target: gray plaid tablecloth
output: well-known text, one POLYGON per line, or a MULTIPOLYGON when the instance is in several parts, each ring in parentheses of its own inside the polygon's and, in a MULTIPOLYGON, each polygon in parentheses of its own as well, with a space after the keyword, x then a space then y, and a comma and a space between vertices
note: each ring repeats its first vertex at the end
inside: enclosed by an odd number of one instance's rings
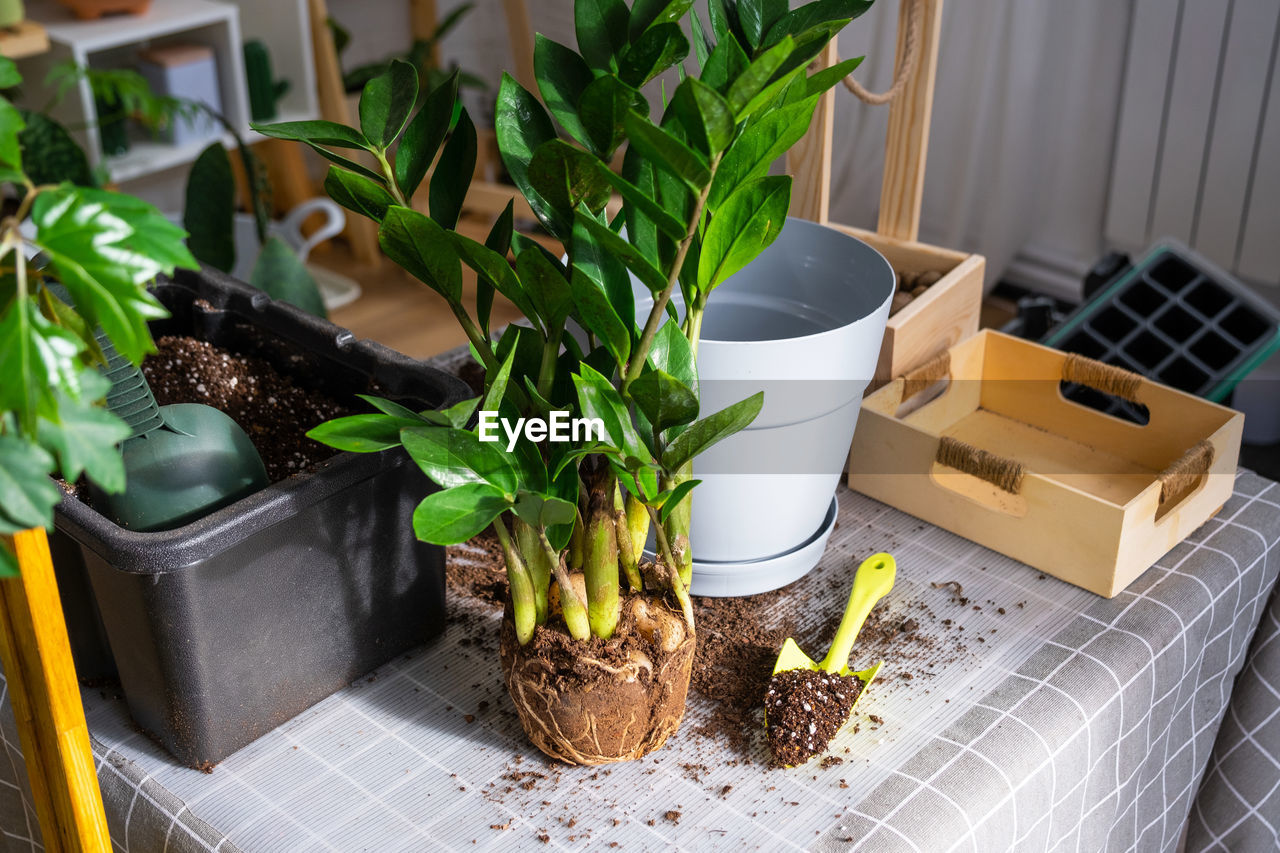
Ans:
MULTIPOLYGON (((714 710, 707 699, 692 694, 686 723, 665 748, 642 761, 596 769, 554 767, 532 754, 507 706, 494 653, 472 641, 497 616, 464 600, 452 602, 453 622, 442 639, 385 666, 238 752, 208 774, 179 767, 130 723, 126 708, 111 692, 85 689, 85 703, 113 840, 118 850, 292 851, 296 850, 557 849, 780 849, 1122 851, 1175 850, 1190 814, 1189 850, 1275 851, 1280 774, 1280 604, 1272 596, 1280 566, 1280 487, 1244 471, 1221 513, 1113 600, 1105 601, 841 488, 840 522, 820 567, 788 591, 777 610, 799 612, 796 636, 813 638, 838 618, 855 561, 876 550, 892 550, 901 568, 888 608, 896 613, 938 612, 919 629, 937 642, 911 659, 912 681, 900 675, 906 664, 891 659, 832 747, 841 764, 769 771, 757 719, 745 754, 702 732, 714 710), (957 581, 974 606, 953 606, 948 581, 957 581)), ((0 850, 41 848, 8 700, 0 717, 0 850)))

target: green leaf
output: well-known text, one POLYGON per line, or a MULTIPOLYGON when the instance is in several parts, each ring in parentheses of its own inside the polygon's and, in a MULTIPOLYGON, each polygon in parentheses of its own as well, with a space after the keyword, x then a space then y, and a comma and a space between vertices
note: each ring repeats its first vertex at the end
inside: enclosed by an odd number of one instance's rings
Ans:
POLYGON ((564 240, 568 238, 572 223, 541 195, 530 182, 528 172, 533 153, 539 146, 556 136, 551 120, 539 102, 508 74, 504 74, 498 96, 495 119, 495 132, 502 159, 513 182, 523 195, 535 214, 552 235, 564 240))
POLYGON ((788 35, 798 35, 825 23, 837 21, 848 21, 859 17, 871 7, 873 0, 818 0, 790 11, 769 28, 764 40, 764 45, 772 45, 788 35))
POLYGON ((747 108, 772 80, 777 71, 795 50, 795 41, 787 36, 755 58, 746 69, 731 82, 726 97, 739 122, 748 114, 747 108))
POLYGON ((750 59, 735 38, 730 37, 720 41, 712 51, 702 69, 700 79, 721 94, 728 92, 730 85, 740 77, 750 64, 750 59))
POLYGON ((22 152, 22 168, 32 183, 38 186, 45 184, 57 184, 67 181, 82 186, 91 187, 97 184, 85 152, 63 125, 43 114, 20 109, 19 113, 26 126, 19 132, 18 137, 22 152))
POLYGON ((442 414, 449 425, 459 429, 465 428, 474 414, 482 398, 478 397, 462 401, 444 410, 442 414))
POLYGON ((330 162, 359 175, 385 186, 386 182, 385 176, 353 160, 333 152, 317 144, 305 142, 311 149, 330 162))
POLYGON ((634 42, 650 29, 665 25, 676 24, 693 6, 695 0, 635 0, 630 16, 629 29, 630 39, 634 42))
POLYGON ((485 441, 476 433, 461 429, 416 426, 401 430, 401 441, 406 450, 427 476, 446 489, 468 483, 483 482, 491 484, 509 495, 517 491, 517 476, 500 440, 485 441))
POLYGON ((663 291, 667 285, 667 278, 648 261, 635 246, 608 227, 591 217, 579 212, 575 224, 575 228, 580 227, 607 253, 619 259, 652 291, 663 291))
POLYGON ((693 44, 698 67, 705 68, 710 55, 715 46, 715 41, 703 23, 701 16, 694 9, 693 16, 693 44))
POLYGON ((406 199, 411 198, 429 169, 447 135, 453 120, 459 82, 459 75, 455 72, 424 98, 422 107, 409 123, 396 151, 393 172, 400 189, 406 199))
POLYGON ((547 202, 554 206, 562 217, 571 218, 573 209, 583 202, 593 213, 603 209, 611 198, 610 186, 597 167, 599 161, 594 156, 559 139, 548 140, 537 148, 529 165, 529 181, 547 202))
POLYGON ((603 159, 608 161, 625 138, 625 118, 633 109, 647 115, 648 103, 636 90, 614 75, 603 75, 587 85, 578 102, 578 113, 587 139, 581 140, 603 159))
MULTIPOLYGON (((497 253, 505 256, 513 241, 514 233, 514 198, 507 203, 503 211, 495 221, 485 241, 485 246, 497 253)), ((478 274, 475 300, 477 321, 484 334, 488 336, 490 328, 490 320, 495 289, 493 281, 485 276, 478 274)))
POLYGON ((560 268, 539 251, 529 250, 521 253, 516 260, 516 269, 521 282, 534 304, 545 329, 561 329, 574 306, 573 295, 569 284, 560 268))
POLYGON ((577 515, 577 509, 574 503, 552 496, 545 496, 522 490, 518 494, 512 511, 529 525, 536 527, 548 527, 575 522, 577 515))
POLYGON ((664 524, 671 514, 696 486, 703 481, 695 479, 681 481, 675 488, 662 493, 657 497, 662 500, 659 514, 659 521, 664 524))
MULTIPOLYGON (((114 494, 122 492, 125 486, 125 469, 117 444, 130 436, 131 430, 122 420, 103 407, 95 405, 88 399, 76 400, 59 393, 56 419, 40 419, 36 435, 42 445, 53 450, 57 455, 62 479, 73 483, 84 473, 103 491, 114 494)), ((110 384, 93 370, 86 370, 82 381, 102 380, 93 397, 97 399, 104 395, 110 384)))
POLYGON ((689 43, 678 24, 670 23, 658 25, 648 30, 625 50, 619 62, 619 76, 628 86, 640 87, 682 60, 689 54, 689 43))
POLYGON ((271 296, 275 300, 287 303, 320 318, 327 318, 327 312, 318 286, 311 274, 299 259, 293 249, 279 237, 270 236, 264 244, 250 274, 249 283, 271 296))
POLYGON ((505 255, 499 253, 455 231, 449 231, 448 236, 453 243, 460 258, 478 274, 492 282, 497 291, 507 298, 527 317, 536 322, 537 313, 505 255))
POLYGON ((54 468, 54 458, 36 443, 12 435, 0 435, 0 508, 8 519, 21 528, 51 527, 53 507, 61 500, 61 491, 49 477, 54 468))
POLYGON ((549 111, 571 135, 585 145, 592 144, 578 112, 578 105, 586 89, 596 78, 584 59, 575 52, 561 44, 545 37, 540 33, 535 35, 534 64, 535 74, 543 101, 549 111))
POLYGON ((390 146, 401 133, 417 99, 419 74, 417 69, 406 61, 397 59, 391 62, 385 72, 372 79, 364 86, 359 101, 359 114, 361 131, 366 139, 376 148, 383 150, 390 146))
POLYGON ((272 138, 301 141, 317 146, 328 146, 372 151, 373 147, 361 132, 336 122, 324 120, 307 120, 263 125, 251 122, 251 128, 264 135, 272 138))
POLYGON ((479 408, 482 411, 498 411, 505 396, 510 377, 511 371, 517 352, 517 348, 513 347, 501 363, 497 372, 488 383, 488 387, 479 408))
POLYGON ((817 97, 811 97, 775 111, 767 112, 749 124, 741 135, 726 152, 713 180, 707 203, 708 207, 714 211, 736 190, 747 182, 767 175, 772 164, 802 138, 809 128, 817 101, 817 97))
POLYGON ((461 113, 453 133, 445 145, 429 187, 430 216, 446 229, 453 229, 457 224, 474 172, 478 151, 476 129, 465 108, 461 113))
POLYGON ((608 72, 617 68, 617 59, 628 42, 628 23, 631 15, 623 0, 574 0, 575 31, 580 53, 590 66, 596 70, 608 72))
POLYGON ((396 203, 393 197, 382 185, 357 174, 345 171, 335 166, 330 166, 324 182, 324 189, 329 196, 342 207, 381 223, 385 217, 388 209, 396 203))
POLYGON ((672 441, 662 459, 663 467, 669 471, 675 471, 715 444, 747 427, 758 416, 763 404, 763 391, 733 404, 718 412, 694 423, 672 441))
POLYGON ((606 164, 600 163, 597 167, 601 174, 626 201, 640 211, 663 233, 675 240, 683 239, 686 234, 686 225, 664 210, 662 206, 654 200, 653 195, 610 170, 606 164))
POLYGON ((0 161, 0 180, 20 183, 22 171, 22 153, 18 134, 26 126, 18 109, 5 99, 0 97, 0 161))
POLYGON ((625 328, 633 330, 635 322, 635 298, 634 291, 623 260, 600 242, 583 226, 586 217, 584 213, 576 219, 573 243, 573 265, 601 288, 625 328))
POLYGON ((640 154, 688 184, 696 193, 710 182, 711 174, 704 160, 692 149, 663 129, 636 113, 632 113, 624 120, 630 144, 636 148, 640 154))
POLYGON ((576 317, 587 330, 598 336, 620 366, 630 357, 631 333, 618 315, 602 288, 580 269, 575 266, 571 274, 570 285, 578 311, 576 317))
MULTIPOLYGON (((20 575, 20 568, 15 555, 7 542, 0 540, 0 578, 16 577, 20 575)), ((0 527, 3 527, 4 519, 0 513, 0 527)))
POLYGON ((693 390, 680 380, 660 369, 654 369, 644 373, 631 384, 629 392, 640 410, 654 427, 661 432, 672 426, 688 424, 695 420, 699 412, 699 401, 693 390))
POLYGON ((698 288, 701 293, 706 294, 753 260, 776 239, 784 224, 790 202, 791 176, 769 176, 747 183, 727 198, 708 226, 699 259, 698 288))
POLYGON ((419 540, 438 545, 453 545, 467 541, 487 528, 511 504, 502 490, 484 483, 471 483, 433 493, 422 500, 414 511, 413 520, 415 534, 419 540))
POLYGON ((760 46, 766 33, 789 11, 788 0, 739 0, 737 10, 741 26, 750 46, 755 49, 760 46))
POLYGON ((379 245, 394 262, 452 302, 461 301, 462 285, 461 266, 458 255, 443 228, 428 217, 409 208, 396 206, 388 209, 378 233, 379 245))
POLYGON ((673 96, 670 109, 685 131, 685 136, 694 147, 710 157, 720 154, 732 142, 736 129, 734 117, 727 101, 711 87, 695 78, 689 77, 680 84, 673 96))
POLYGON ((21 428, 29 435, 35 433, 37 414, 49 414, 56 410, 55 389, 63 388, 78 394, 80 387, 77 357, 83 346, 78 336, 71 331, 56 325, 40 314, 29 299, 14 298, 0 317, 0 412, 16 412, 21 428))
POLYGON ((16 65, 12 59, 0 56, 0 89, 4 89, 14 87, 20 84, 22 80, 22 76, 18 71, 16 65))
POLYGON ((224 272, 230 272, 235 264, 236 252, 233 234, 235 207, 235 183, 228 154, 221 142, 214 142, 203 150, 192 165, 186 184, 183 224, 189 234, 187 241, 188 248, 197 259, 224 272))
POLYGON ((736 4, 731 0, 708 0, 708 12, 711 27, 717 42, 722 44, 727 41, 736 41, 739 45, 739 49, 745 48, 745 37, 741 37, 740 28, 738 22, 736 4))
POLYGON ((599 419, 603 423, 607 443, 620 451, 626 457, 638 460, 642 464, 652 460, 634 427, 626 405, 608 378, 585 363, 579 366, 579 373, 572 377, 583 417, 599 419))
POLYGON ((841 81, 860 66, 865 57, 860 56, 842 61, 833 66, 822 69, 807 77, 806 84, 806 94, 810 96, 820 95, 841 81))
POLYGON ((674 322, 666 322, 660 327, 650 348, 649 361, 657 368, 669 374, 692 390, 697 395, 699 383, 695 357, 691 345, 678 324, 674 322))

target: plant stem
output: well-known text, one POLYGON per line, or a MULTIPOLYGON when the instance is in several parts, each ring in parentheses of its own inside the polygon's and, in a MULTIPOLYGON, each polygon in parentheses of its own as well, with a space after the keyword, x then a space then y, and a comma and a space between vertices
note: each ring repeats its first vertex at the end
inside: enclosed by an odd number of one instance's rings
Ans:
POLYGON ((533 587, 533 596, 537 624, 544 624, 548 614, 548 589, 552 572, 552 567, 543 551, 535 530, 517 517, 513 519, 513 531, 517 548, 525 560, 533 587))
POLYGON ((517 548, 513 544, 506 528, 505 522, 499 517, 493 521, 493 528, 501 544, 505 559, 513 609, 513 619, 517 638, 520 645, 526 645, 532 637, 538 621, 534 588, 529 574, 517 548))
POLYGON ((611 511, 612 489, 606 494, 603 488, 593 492, 585 539, 585 556, 583 568, 588 600, 588 616, 592 633, 603 639, 609 639, 616 628, 620 614, 618 550, 614 516, 611 511))
POLYGON ((497 368, 499 364, 488 340, 467 313, 463 305, 450 301, 450 306, 473 347, 478 352, 485 367, 486 371, 497 368))
POLYGON ((379 163, 387 182, 388 188, 397 204, 403 207, 409 207, 409 204, 398 185, 394 175, 394 171, 391 166, 385 155, 385 151, 381 150, 374 150, 373 153, 379 163))
POLYGON ((667 566, 672 589, 676 596, 686 620, 687 625, 692 632, 694 628, 694 619, 691 602, 687 589, 687 585, 682 579, 679 571, 675 568, 676 563, 657 511, 651 506, 646 505, 656 536, 661 554, 667 566))
POLYGON ((559 597, 561 609, 566 626, 571 636, 575 639, 586 641, 591 637, 591 629, 587 614, 586 606, 578 594, 559 555, 547 540, 544 529, 539 528, 537 532, 544 552, 551 562, 556 580, 559 587, 559 597))
POLYGON ((620 485, 615 478, 613 493, 613 519, 617 543, 618 560, 632 590, 639 592, 643 590, 643 582, 638 567, 638 555, 634 547, 629 520, 620 485))
MULTIPOLYGON (((668 542, 678 544, 681 539, 688 543, 693 501, 687 496, 677 506, 672 508, 663 526, 668 542)), ((686 462, 670 477, 663 475, 660 488, 664 491, 674 488, 692 477, 692 462, 686 462)), ((673 564, 673 568, 677 570, 686 586, 692 581, 692 549, 686 545, 681 552, 679 564, 673 564)))
POLYGON ((541 399, 549 399, 552 384, 554 380, 557 361, 560 351, 560 340, 563 328, 550 330, 543 347, 542 360, 536 388, 541 399))
POLYGON ((641 373, 649 350, 665 315, 666 307, 677 285, 689 249, 697 233, 699 224, 720 159, 718 154, 710 163, 710 178, 697 197, 686 234, 679 246, 673 262, 667 285, 652 307, 637 348, 633 351, 620 392, 625 396, 631 384, 641 373))

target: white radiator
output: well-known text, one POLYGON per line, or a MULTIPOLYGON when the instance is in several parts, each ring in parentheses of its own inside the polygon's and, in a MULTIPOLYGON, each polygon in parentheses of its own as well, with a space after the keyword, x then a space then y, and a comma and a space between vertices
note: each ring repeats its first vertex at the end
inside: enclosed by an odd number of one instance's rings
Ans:
POLYGON ((1109 243, 1136 252, 1161 236, 1176 237, 1275 298, 1280 300, 1280 67, 1276 64, 1280 37, 1280 3, 1275 0, 1135 0, 1113 161, 1105 234, 1109 243))

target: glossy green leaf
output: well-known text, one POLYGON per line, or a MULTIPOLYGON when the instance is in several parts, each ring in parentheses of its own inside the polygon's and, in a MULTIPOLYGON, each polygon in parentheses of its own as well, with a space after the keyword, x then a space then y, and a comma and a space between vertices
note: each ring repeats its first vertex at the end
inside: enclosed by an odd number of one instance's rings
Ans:
POLYGON ((715 36, 717 43, 723 43, 727 41, 736 41, 741 49, 746 49, 745 37, 742 33, 738 20, 735 0, 707 0, 710 25, 715 36))
POLYGON ((653 193, 637 186, 611 170, 602 162, 598 167, 601 174, 626 201, 642 213, 663 233, 675 240, 683 239, 686 233, 686 225, 667 212, 653 197, 653 193))
POLYGON ((683 60, 689 53, 689 43, 678 24, 671 23, 658 25, 648 30, 625 50, 619 62, 619 77, 630 86, 639 87, 683 60))
POLYGON ((428 217, 409 208, 396 206, 388 209, 378 234, 379 245, 394 262, 452 302, 461 300, 462 284, 461 264, 457 252, 444 229, 428 217))
POLYGON ((647 115, 648 103, 636 90, 614 75, 605 75, 597 78, 585 88, 578 103, 578 113, 587 139, 583 141, 603 159, 608 160, 625 138, 625 118, 633 109, 647 115))
POLYGON ((669 133, 638 114, 632 113, 626 119, 625 124, 630 144, 638 150, 640 154, 652 160, 655 164, 681 179, 695 191, 699 191, 709 183, 712 175, 705 161, 692 149, 669 133))
POLYGON ((400 189, 406 199, 411 198, 429 169, 446 137, 452 124, 459 85, 459 75, 455 72, 423 99, 422 107, 410 121, 396 151, 393 172, 400 189))
POLYGON ((650 290, 660 292, 666 288, 668 282, 666 277, 645 258, 637 247, 605 225, 586 215, 579 212, 574 226, 583 228, 604 251, 616 257, 647 286, 650 290))
MULTIPOLYGON (((357 394, 358 398, 368 403, 385 414, 411 421, 425 421, 426 419, 423 413, 416 412, 401 404, 389 399, 373 395, 357 394)), ((427 410, 427 414, 436 415, 441 414, 432 410, 427 410)))
POLYGON ((6 182, 21 183, 23 170, 21 145, 19 139, 19 134, 26 124, 17 108, 4 98, 0 98, 0 181, 6 182))
POLYGON ((596 79, 591 69, 579 54, 539 33, 535 35, 534 64, 535 74, 542 100, 554 118, 576 139, 584 145, 591 144, 589 135, 579 117, 578 105, 586 89, 596 79))
POLYGON ((400 430, 423 425, 422 418, 399 417, 382 413, 363 413, 333 419, 316 426, 306 433, 308 438, 342 451, 363 453, 380 451, 400 446, 400 430))
POLYGON ((0 412, 17 412, 21 428, 29 435, 35 433, 37 413, 51 413, 57 409, 52 389, 63 388, 79 391, 79 367, 77 356, 82 348, 81 340, 73 332, 52 323, 40 313, 29 299, 13 298, 0 316, 0 412))
MULTIPOLYGON (((15 127, 21 147, 22 169, 34 185, 57 184, 67 181, 82 186, 90 187, 98 184, 84 150, 63 125, 44 114, 18 109, 24 127, 15 127)), ((1 118, 0 125, 10 129, 1 118)))
MULTIPOLYGON (((514 198, 508 203, 491 228, 485 242, 486 247, 501 255, 505 255, 512 246, 514 234, 514 198)), ((478 275, 477 279, 475 300, 477 321, 484 334, 488 337, 495 288, 494 283, 486 276, 478 275)))
POLYGON ((840 82, 860 66, 865 57, 860 56, 841 61, 835 65, 822 69, 807 77, 806 84, 806 94, 810 96, 820 95, 840 82))
POLYGON ((791 184, 791 176, 768 176, 745 184, 727 199, 712 219, 707 229, 699 259, 698 290, 706 294, 753 260, 776 239, 782 228, 789 208, 791 184))
POLYGON ((61 491, 49 476, 54 470, 54 458, 35 443, 16 436, 0 434, 0 504, 6 517, 20 528, 51 527, 53 508, 61 499, 61 491))
POLYGON ((733 140, 736 129, 734 115, 726 100, 714 89, 696 78, 685 78, 672 97, 670 111, 680 123, 690 144, 709 157, 720 154, 733 140))
POLYGON ((495 119, 495 130, 500 153, 511 179, 524 196, 535 214, 551 234, 563 240, 568 238, 572 222, 546 200, 531 184, 528 173, 529 165, 538 146, 557 137, 550 118, 538 100, 509 75, 504 73, 498 96, 495 119))
POLYGON ((122 457, 116 445, 130 436, 131 430, 121 419, 103 407, 92 402, 105 396, 111 383, 94 370, 84 370, 80 378, 84 391, 82 399, 74 399, 59 391, 56 419, 40 419, 36 435, 41 444, 56 454, 62 479, 75 483, 83 473, 105 492, 114 494, 122 492, 125 486, 125 472, 122 457))
POLYGON ((517 496, 513 509, 514 513, 526 523, 535 527, 548 527, 575 522, 577 516, 577 509, 575 503, 553 496, 545 496, 522 490, 517 496))
POLYGON ((693 16, 693 44, 695 56, 699 68, 704 68, 715 46, 715 40, 704 24, 698 12, 694 9, 693 16))
POLYGON ((597 167, 599 161, 594 156, 559 139, 552 139, 539 146, 529 164, 529 181, 546 201, 552 205, 566 218, 571 218, 573 209, 583 202, 592 213, 602 210, 611 198, 610 186, 597 167))
POLYGON ((695 420, 699 412, 699 401, 693 390, 675 377, 660 369, 653 369, 644 373, 631 384, 629 391, 637 406, 653 426, 660 432, 672 426, 688 424, 695 420))
POLYGON ((506 297, 527 317, 536 322, 537 313, 505 255, 497 252, 455 231, 450 231, 447 236, 453 243, 459 257, 478 274, 492 282, 497 291, 506 297))
POLYGON ((699 382, 695 357, 691 346, 678 323, 668 322, 660 326, 649 351, 649 361, 657 368, 671 375, 698 394, 699 382))
POLYGON ((741 121, 748 113, 748 108, 771 81, 778 70, 795 50, 795 41, 787 36, 759 55, 732 81, 726 94, 726 98, 735 114, 736 120, 741 121))
POLYGON ((765 35, 789 10, 788 0, 738 0, 737 8, 738 16, 744 33, 751 48, 757 48, 761 45, 765 35))
POLYGON ((580 52, 592 68, 605 72, 617 69, 617 59, 628 43, 628 26, 630 12, 623 0, 574 0, 574 16, 576 37, 580 52))
POLYGON ((664 524, 672 513, 696 486, 700 484, 702 480, 690 479, 681 482, 671 490, 662 493, 658 496, 662 501, 659 513, 659 521, 664 524))
POLYGON ((613 311, 626 329, 633 330, 635 323, 635 295, 623 259, 595 238, 592 232, 583 227, 587 216, 580 211, 575 220, 572 261, 575 269, 584 274, 601 289, 612 307, 613 311))
POLYGON ((582 364, 573 379, 581 413, 584 417, 598 419, 603 423, 608 444, 621 451, 624 456, 636 459, 643 463, 650 461, 651 457, 635 429, 626 405, 608 378, 587 364, 582 364))
POLYGON ((490 377, 486 376, 487 389, 479 406, 480 411, 498 411, 505 396, 516 354, 516 348, 512 348, 500 364, 497 371, 490 377))
POLYGON ((727 197, 747 182, 767 175, 772 165, 803 137, 809 127, 818 100, 815 96, 805 100, 762 115, 747 125, 746 129, 725 154, 713 180, 707 203, 712 210, 717 210, 727 197))
POLYGON ((422 500, 414 511, 413 520, 415 534, 419 540, 438 545, 460 544, 479 534, 511 505, 502 490, 484 483, 471 483, 433 493, 422 500))
POLYGON ((270 295, 273 299, 287 303, 320 318, 327 318, 327 311, 315 279, 299 259, 293 248, 278 237, 271 235, 264 244, 250 274, 249 283, 270 295))
POLYGON ((385 176, 347 157, 338 154, 320 145, 309 142, 305 142, 311 149, 325 159, 334 164, 385 186, 386 182, 385 176))
POLYGON ((787 35, 798 35, 824 23, 839 21, 848 21, 859 17, 871 7, 873 0, 817 0, 790 11, 779 19, 768 31, 764 40, 765 45, 775 44, 787 35))
POLYGON ((343 170, 335 166, 330 166, 324 182, 324 189, 329 196, 342 207, 380 223, 385 217, 388 209, 396 203, 391 194, 380 184, 357 174, 343 170))
POLYGON ((446 143, 431 181, 429 189, 429 200, 431 217, 444 228, 449 229, 456 227, 474 173, 478 149, 476 129, 465 108, 461 113, 453 133, 446 143))
POLYGON ((694 0, 635 0, 631 12, 629 26, 629 36, 633 43, 650 29, 671 24, 678 24, 679 20, 694 6, 694 0))
POLYGON ((576 317, 586 329, 597 336, 613 356, 617 364, 625 364, 630 355, 631 333, 612 306, 602 287, 593 281, 579 268, 575 267, 571 274, 570 284, 577 310, 576 317))
POLYGON ((203 150, 192 165, 186 183, 183 224, 188 233, 187 244, 193 255, 202 262, 224 272, 230 272, 235 265, 236 251, 234 236, 235 195, 236 187, 228 154, 221 142, 214 142, 203 150))
POLYGON ((405 449, 427 476, 445 489, 468 483, 484 482, 497 487, 507 494, 514 494, 518 484, 516 473, 505 450, 503 441, 485 441, 476 433, 461 429, 415 426, 401 430, 401 441, 405 449))
POLYGON ((562 329, 566 319, 574 308, 573 295, 568 281, 558 265, 549 260, 544 253, 534 250, 521 252, 516 261, 516 269, 521 282, 534 304, 545 329, 562 329))
POLYGON ((762 391, 752 396, 733 404, 720 411, 694 423, 671 442, 661 461, 666 470, 675 471, 717 443, 749 426, 759 413, 763 405, 764 395, 762 391))
POLYGON ((273 138, 301 141, 318 146, 328 146, 351 149, 372 150, 373 147, 361 132, 336 122, 325 120, 309 120, 268 124, 251 123, 252 128, 263 135, 273 138))
POLYGON ((478 397, 462 401, 442 411, 446 422, 453 427, 460 429, 466 428, 482 399, 478 397))
POLYGON ((721 94, 727 93, 732 83, 738 79, 749 66, 750 59, 736 39, 730 37, 719 42, 712 51, 700 74, 700 79, 721 94))
POLYGON ((358 111, 361 131, 366 139, 377 149, 387 149, 401 133, 417 100, 419 75, 418 71, 411 63, 398 59, 392 61, 384 72, 366 83, 360 95, 358 111))

